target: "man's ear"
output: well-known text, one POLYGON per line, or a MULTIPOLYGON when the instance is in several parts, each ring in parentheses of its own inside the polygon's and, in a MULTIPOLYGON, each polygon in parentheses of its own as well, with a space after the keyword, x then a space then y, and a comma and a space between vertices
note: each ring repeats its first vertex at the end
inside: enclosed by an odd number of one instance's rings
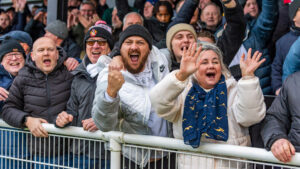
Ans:
POLYGON ((59 52, 60 51, 56 50, 56 58, 58 61, 59 57, 59 52))
POLYGON ((35 62, 35 59, 33 55, 33 51, 32 53, 31 51, 30 56, 33 62, 34 60, 35 62))

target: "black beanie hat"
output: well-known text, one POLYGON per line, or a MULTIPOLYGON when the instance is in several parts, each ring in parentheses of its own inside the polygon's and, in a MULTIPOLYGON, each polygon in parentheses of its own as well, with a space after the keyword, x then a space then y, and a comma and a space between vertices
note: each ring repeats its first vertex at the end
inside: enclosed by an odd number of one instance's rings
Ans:
POLYGON ((91 37, 101 37, 107 40, 108 43, 111 50, 113 49, 114 45, 114 43, 112 35, 111 27, 110 27, 106 24, 99 24, 94 26, 93 26, 89 28, 88 32, 85 34, 84 41, 84 48, 86 48, 86 41, 91 37))
POLYGON ((7 39, 3 41, 0 47, 0 63, 2 60, 4 55, 8 54, 6 53, 14 52, 18 52, 22 53, 24 58, 26 57, 23 47, 21 46, 17 40, 13 39, 7 39))
POLYGON ((150 51, 152 48, 152 37, 151 35, 146 28, 140 25, 136 24, 135 24, 133 25, 132 25, 128 27, 122 32, 121 31, 119 42, 120 42, 120 46, 119 46, 121 49, 122 44, 125 40, 126 39, 131 36, 139 36, 146 40, 147 44, 148 43, 150 51))
POLYGON ((291 22, 293 20, 296 14, 296 13, 300 7, 300 0, 295 0, 290 4, 289 9, 289 15, 291 22))

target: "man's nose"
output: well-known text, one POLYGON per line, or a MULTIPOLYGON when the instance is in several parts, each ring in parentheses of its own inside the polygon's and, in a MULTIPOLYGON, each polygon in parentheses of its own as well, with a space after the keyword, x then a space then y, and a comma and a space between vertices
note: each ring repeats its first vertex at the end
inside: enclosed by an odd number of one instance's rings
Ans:
POLYGON ((43 53, 43 55, 48 55, 49 53, 49 51, 48 50, 44 50, 43 53))
POLYGON ((132 43, 130 47, 132 49, 137 49, 138 47, 136 43, 132 43))
POLYGON ((97 48, 101 46, 97 43, 99 42, 95 42, 93 45, 94 48, 97 48))
POLYGON ((11 58, 11 60, 17 60, 18 59, 17 55, 12 55, 11 58))

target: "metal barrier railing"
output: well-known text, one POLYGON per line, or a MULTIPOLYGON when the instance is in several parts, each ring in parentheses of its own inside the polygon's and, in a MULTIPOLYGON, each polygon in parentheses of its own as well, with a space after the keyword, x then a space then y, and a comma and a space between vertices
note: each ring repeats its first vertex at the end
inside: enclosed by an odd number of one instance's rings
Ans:
POLYGON ((127 134, 120 132, 105 132, 97 131, 92 133, 85 131, 79 127, 68 127, 64 129, 59 129, 50 124, 43 124, 44 128, 50 133, 48 138, 35 138, 27 131, 16 129, 7 125, 4 121, 0 120, 0 142, 1 147, 0 154, 0 168, 22 168, 26 169, 37 168, 108 168, 114 169, 127 168, 139 169, 139 165, 145 168, 181 169, 184 168, 198 169, 207 168, 244 168, 248 169, 257 168, 300 168, 300 153, 296 153, 291 162, 286 164, 280 162, 269 152, 264 149, 231 145, 206 143, 202 143, 200 147, 196 149, 184 144, 182 140, 151 136, 127 134))

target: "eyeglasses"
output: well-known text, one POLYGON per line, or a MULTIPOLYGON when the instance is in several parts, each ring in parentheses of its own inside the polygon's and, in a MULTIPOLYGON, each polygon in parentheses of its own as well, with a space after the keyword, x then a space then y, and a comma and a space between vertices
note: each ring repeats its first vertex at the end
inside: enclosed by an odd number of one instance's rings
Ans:
POLYGON ((19 53, 8 53, 10 54, 6 54, 5 57, 8 59, 12 60, 14 56, 18 59, 22 58, 23 56, 23 54, 19 53))
POLYGON ((90 46, 94 46, 95 42, 96 44, 96 41, 99 46, 105 46, 107 42, 107 40, 102 40, 104 39, 100 40, 89 40, 85 42, 90 46))

